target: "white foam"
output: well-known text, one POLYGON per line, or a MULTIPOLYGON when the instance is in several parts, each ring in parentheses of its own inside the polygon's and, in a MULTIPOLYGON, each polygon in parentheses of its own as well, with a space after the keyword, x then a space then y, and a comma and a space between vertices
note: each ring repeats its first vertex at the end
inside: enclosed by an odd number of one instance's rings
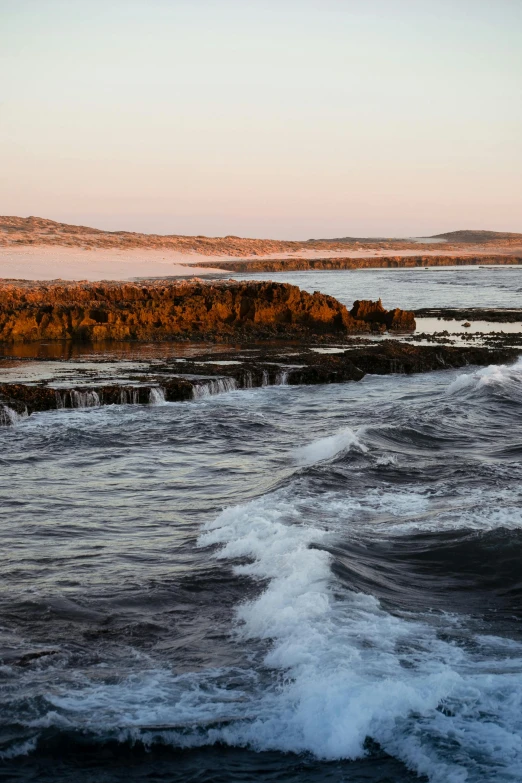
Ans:
MULTIPOLYGON (((223 512, 207 529, 200 544, 221 544, 217 558, 251 558, 251 563, 235 566, 236 573, 271 581, 260 597, 238 608, 239 634, 248 639, 273 639, 273 647, 264 659, 267 666, 286 672, 282 687, 262 700, 259 717, 252 723, 231 726, 220 730, 219 737, 233 744, 250 744, 257 748, 312 753, 322 758, 362 757, 366 737, 371 736, 389 752, 404 760, 411 768, 435 781, 458 783, 484 779, 465 770, 480 772, 481 764, 498 769, 496 780, 512 780, 513 770, 522 775, 520 746, 522 686, 516 679, 516 695, 507 696, 513 685, 513 659, 505 664, 494 655, 495 670, 490 661, 478 664, 459 648, 440 639, 433 624, 401 620, 383 611, 373 597, 345 591, 341 599, 330 570, 330 557, 325 551, 308 546, 325 540, 325 532, 300 523, 301 515, 295 504, 274 496, 223 512), (445 759, 437 747, 437 739, 453 735, 461 747, 445 759), (449 707, 447 715, 438 709, 442 702, 449 707), (466 769, 452 758, 466 760, 466 769), (511 770, 502 778, 502 764, 511 770)), ((517 659, 515 671, 522 662, 522 647, 515 643, 517 659)))
MULTIPOLYGON (((345 590, 331 573, 332 556, 321 547, 331 534, 308 525, 301 506, 289 492, 280 491, 226 511, 205 527, 199 546, 217 545, 216 559, 231 559, 235 572, 257 580, 264 586, 259 596, 238 606, 236 633, 246 646, 270 643, 260 669, 214 669, 182 675, 140 667, 137 673, 117 682, 84 681, 45 696, 52 707, 45 716, 29 723, 33 727, 72 725, 99 732, 119 730, 117 736, 191 747, 220 742, 262 750, 311 753, 322 759, 359 758, 365 755, 365 741, 369 736, 419 774, 426 774, 432 783, 481 783, 485 780, 511 782, 522 779, 522 685, 519 674, 522 667, 522 645, 512 640, 506 658, 504 641, 489 637, 476 637, 472 653, 440 638, 435 620, 407 620, 385 612, 374 597, 345 590), (271 669, 274 675, 271 684, 266 675, 271 669)), ((456 624, 454 617, 439 618, 441 632, 456 624)))
POLYGON ((293 453, 296 462, 301 465, 309 465, 326 460, 331 459, 341 453, 346 451, 353 446, 364 452, 368 449, 361 443, 356 433, 347 426, 334 435, 319 439, 303 447, 296 449, 293 453))
POLYGON ((522 380, 522 358, 512 365, 490 365, 468 374, 461 374, 447 387, 447 393, 452 394, 457 393, 463 390, 474 389, 478 389, 486 387, 503 386, 514 381, 518 383, 522 380))

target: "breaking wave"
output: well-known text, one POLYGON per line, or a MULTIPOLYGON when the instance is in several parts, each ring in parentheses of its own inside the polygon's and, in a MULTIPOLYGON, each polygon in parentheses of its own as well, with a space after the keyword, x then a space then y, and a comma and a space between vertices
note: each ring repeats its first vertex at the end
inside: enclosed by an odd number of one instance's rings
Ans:
POLYGON ((522 401, 521 387, 522 375, 522 359, 511 365, 491 365, 468 374, 461 374, 448 386, 447 393, 452 394, 475 392, 487 392, 504 396, 519 402, 522 401))
MULTIPOLYGON (((409 770, 435 783, 513 783, 522 779, 522 640, 519 628, 522 605, 519 565, 522 552, 517 384, 522 364, 459 374, 450 385, 444 372, 421 378, 369 379, 360 385, 217 394, 207 384, 205 405, 168 405, 160 413, 143 406, 94 410, 90 415, 49 413, 2 436, 17 451, 16 480, 36 509, 43 501, 41 487, 60 487, 51 528, 31 526, 31 536, 44 536, 47 559, 56 558, 56 579, 34 585, 33 559, 39 555, 16 546, 16 586, 2 605, 7 624, 15 616, 13 651, 0 670, 5 685, 0 749, 6 764, 20 753, 37 759, 48 736, 104 748, 110 743, 181 749, 235 748, 300 755, 328 762, 392 757, 403 764, 403 776, 374 779, 405 780, 409 770), (81 474, 90 480, 75 490, 75 517, 67 482, 81 474), (108 468, 100 457, 110 448, 110 514, 104 498, 108 468), (30 460, 34 482, 29 484, 19 468, 22 459, 30 460), (18 653, 19 627, 35 642, 18 653), (28 588, 21 598, 16 591, 25 568, 28 588)), ((12 503, 12 518, 20 530, 29 512, 12 503)))
POLYGON ((297 463, 301 465, 310 465, 322 461, 327 460, 347 451, 354 445, 362 451, 368 450, 359 440, 355 432, 349 428, 343 428, 342 430, 331 436, 319 439, 308 445, 295 450, 294 457, 297 463))

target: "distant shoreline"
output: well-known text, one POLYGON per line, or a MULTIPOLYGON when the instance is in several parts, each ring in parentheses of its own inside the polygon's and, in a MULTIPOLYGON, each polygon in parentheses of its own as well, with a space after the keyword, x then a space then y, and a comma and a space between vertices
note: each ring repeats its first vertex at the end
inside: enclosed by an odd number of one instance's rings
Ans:
POLYGON ((522 249, 491 252, 480 250, 446 253, 412 253, 408 251, 360 255, 312 253, 296 257, 280 256, 245 258, 212 256, 168 250, 134 249, 130 250, 69 248, 61 246, 34 246, 0 247, 0 279, 41 281, 61 279, 67 281, 126 281, 144 279, 186 279, 195 276, 216 279, 239 273, 245 274, 308 271, 336 271, 362 269, 444 267, 502 265, 517 266, 522 264, 522 249))
MULTIPOLYGON (((417 268, 440 267, 479 266, 490 266, 494 265, 511 266, 522 265, 522 255, 517 256, 501 255, 448 256, 444 255, 434 256, 393 256, 358 258, 349 257, 345 258, 320 258, 312 259, 302 258, 282 259, 278 260, 270 259, 242 261, 244 260, 219 262, 219 268, 225 271, 232 271, 242 273, 252 273, 304 271, 333 271, 392 268, 417 268)), ((199 262, 198 267, 215 269, 216 263, 199 262)))

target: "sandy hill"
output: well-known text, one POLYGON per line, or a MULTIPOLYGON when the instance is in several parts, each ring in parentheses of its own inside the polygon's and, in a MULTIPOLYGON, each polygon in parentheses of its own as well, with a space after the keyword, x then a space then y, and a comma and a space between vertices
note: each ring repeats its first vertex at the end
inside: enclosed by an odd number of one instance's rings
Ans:
MULTIPOLYGON (((25 218, 13 216, 0 216, 0 246, 33 245, 57 245, 89 249, 100 248, 132 249, 143 248, 162 250, 175 250, 181 252, 208 255, 255 256, 276 253, 294 253, 307 248, 312 244, 317 250, 342 250, 347 240, 326 240, 290 241, 267 239, 244 238, 230 235, 218 237, 148 234, 125 231, 106 231, 90 227, 66 224, 33 216, 25 218)), ((370 245, 377 245, 383 249, 409 246, 410 243, 382 240, 369 240, 370 245)))
MULTIPOLYGON (((329 239, 311 239, 304 241, 291 241, 268 239, 244 238, 230 235, 222 237, 146 234, 127 231, 107 231, 86 226, 66 224, 39 217, 0 216, 0 246, 41 245, 94 249, 98 248, 127 250, 138 249, 167 250, 205 255, 225 255, 237 257, 252 256, 263 256, 276 253, 295 254, 311 248, 315 251, 346 251, 346 245, 352 245, 354 250, 375 250, 386 251, 405 249, 421 249, 418 241, 389 238, 359 238, 349 237, 329 239)), ((449 245, 482 244, 492 245, 522 243, 522 234, 465 230, 436 235, 434 238, 446 240, 445 249, 450 249, 449 245)))
POLYGON ((67 224, 39 217, 0 216, 0 279, 49 280, 59 278, 66 280, 127 280, 148 277, 157 278, 176 277, 244 271, 288 271, 292 269, 325 269, 452 264, 519 263, 522 256, 522 235, 483 231, 460 231, 439 235, 440 242, 376 238, 317 239, 302 241, 245 238, 234 236, 217 237, 147 234, 127 231, 107 231, 87 226, 67 224))
POLYGON ((429 238, 438 239, 444 239, 449 242, 458 243, 483 244, 483 243, 496 242, 508 243, 513 241, 518 243, 522 242, 522 233, 500 232, 481 230, 460 230, 434 235, 429 238))

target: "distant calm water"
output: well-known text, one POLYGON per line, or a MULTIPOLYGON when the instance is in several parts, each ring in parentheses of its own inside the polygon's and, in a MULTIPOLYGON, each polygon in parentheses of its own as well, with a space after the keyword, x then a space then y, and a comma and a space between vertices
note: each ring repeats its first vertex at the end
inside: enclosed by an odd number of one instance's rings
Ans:
POLYGON ((382 269, 339 271, 315 271, 242 275, 236 274, 236 279, 270 279, 280 282, 289 282, 311 292, 317 290, 334 296, 349 307, 357 299, 381 299, 386 308, 400 307, 404 309, 414 309, 422 307, 489 307, 522 308, 522 266, 509 266, 443 268, 431 267, 427 269, 382 269))
MULTIPOLYGON (((361 383, 245 390, 185 403, 46 412, 0 430, 0 527, 3 557, 0 597, 0 779, 12 781, 111 783, 118 781, 263 781, 379 783, 427 780, 437 783, 514 783, 522 780, 522 594, 520 571, 522 552, 522 361, 513 366, 441 372, 415 376, 367 376, 361 383)), ((516 305, 522 269, 311 274, 308 285, 348 299, 382 296, 385 305, 412 306, 416 280, 425 285, 415 305, 459 304, 516 305), (489 297, 478 281, 492 280, 489 297), (478 296, 462 300, 471 285, 478 296)))

